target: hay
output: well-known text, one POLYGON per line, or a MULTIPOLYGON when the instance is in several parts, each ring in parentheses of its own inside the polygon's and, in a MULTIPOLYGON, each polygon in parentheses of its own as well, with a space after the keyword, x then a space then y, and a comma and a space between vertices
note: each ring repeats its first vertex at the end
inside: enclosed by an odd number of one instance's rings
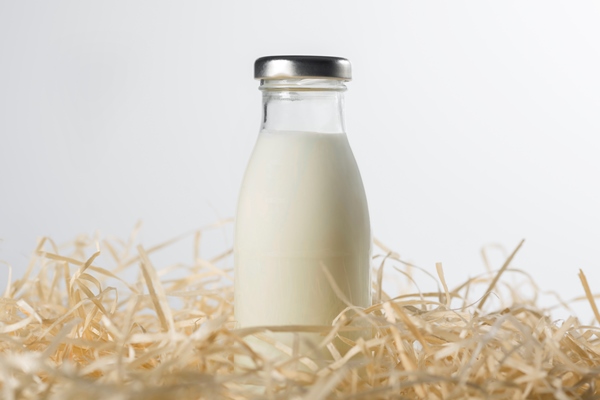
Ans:
MULTIPOLYGON (((0 303, 0 391, 2 399, 198 399, 237 399, 256 398, 279 399, 446 399, 459 398, 516 399, 523 398, 542 399, 599 398, 600 355, 599 326, 584 326, 574 317, 554 323, 546 309, 541 309, 534 300, 501 285, 505 276, 517 272, 509 264, 518 247, 498 272, 473 278, 453 290, 448 288, 441 265, 437 266, 440 291, 424 293, 403 291, 393 298, 381 288, 390 271, 414 280, 415 267, 403 262, 398 255, 378 243, 384 254, 375 256, 374 291, 377 303, 364 311, 348 307, 330 327, 283 327, 234 329, 232 270, 216 263, 231 263, 231 250, 208 260, 199 256, 200 231, 193 235, 194 263, 176 263, 158 271, 152 264, 153 254, 176 240, 146 249, 136 244, 135 234, 127 241, 81 237, 60 250, 48 237, 40 240, 24 277, 8 284, 0 303), (266 359, 251 349, 243 339, 251 336, 268 342, 270 331, 296 332, 294 346, 272 343, 290 356, 276 360, 266 359), (331 361, 315 360, 300 351, 301 332, 320 332, 322 339, 320 346, 331 354, 331 361), (110 270, 95 264, 100 251, 111 256, 115 264, 110 270), (140 279, 132 283, 120 278, 125 270, 139 267, 140 279), (345 333, 358 329, 369 331, 354 342, 345 333), (479 299, 470 298, 479 291, 479 299), (250 361, 239 364, 241 357, 250 361), (494 301, 486 301, 493 293, 494 301)), ((584 273, 580 274, 584 291, 597 319, 600 315, 584 273)))

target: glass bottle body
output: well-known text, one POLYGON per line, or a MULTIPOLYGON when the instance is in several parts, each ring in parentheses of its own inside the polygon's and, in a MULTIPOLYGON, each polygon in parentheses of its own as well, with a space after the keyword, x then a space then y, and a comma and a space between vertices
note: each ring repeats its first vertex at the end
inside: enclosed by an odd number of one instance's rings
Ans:
POLYGON ((343 118, 343 82, 332 79, 263 80, 263 116, 261 130, 245 174, 238 203, 235 231, 235 316, 238 327, 267 326, 326 326, 331 324, 336 316, 347 307, 346 301, 365 308, 371 305, 370 268, 371 233, 366 197, 359 171, 345 132, 343 118))

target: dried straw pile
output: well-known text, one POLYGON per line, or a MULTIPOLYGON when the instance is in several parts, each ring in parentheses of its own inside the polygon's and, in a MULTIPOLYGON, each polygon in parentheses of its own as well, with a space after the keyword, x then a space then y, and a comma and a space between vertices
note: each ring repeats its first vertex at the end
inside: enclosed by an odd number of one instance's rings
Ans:
MULTIPOLYGON (((380 290, 384 266, 400 262, 397 255, 380 246, 386 254, 376 257, 375 286, 377 303, 367 310, 346 310, 332 327, 323 328, 323 345, 332 352, 332 362, 315 362, 308 355, 297 354, 299 346, 284 349, 290 356, 274 362, 251 352, 242 337, 260 334, 264 329, 233 330, 232 320, 232 270, 214 265, 218 262, 230 262, 230 251, 209 261, 201 259, 197 252, 200 233, 196 233, 194 265, 176 264, 156 271, 151 262, 152 254, 164 245, 146 249, 134 245, 135 241, 95 240, 81 236, 66 249, 59 248, 49 239, 41 239, 25 277, 10 283, 0 303, 0 390, 2 399, 178 399, 257 398, 280 399, 449 399, 453 398, 532 399, 600 398, 600 344, 597 326, 582 326, 575 317, 555 323, 533 302, 512 291, 499 309, 489 309, 488 294, 473 301, 468 297, 479 287, 484 293, 499 292, 511 257, 500 271, 467 282, 454 290, 447 289, 440 266, 437 272, 442 289, 435 293, 404 293, 392 299, 380 290), (330 343, 334 337, 343 335, 357 319, 371 326, 371 335, 350 344, 353 348, 342 357, 330 343), (110 271, 94 263, 99 250, 110 254, 116 265, 110 271), (117 282, 125 268, 140 268, 139 282, 117 282), (233 364, 241 354, 255 359, 248 368, 233 364), (170 278, 178 270, 181 278, 170 278), (174 298, 181 305, 172 307, 174 298)), ((596 315, 600 319, 585 278, 581 272, 583 287, 596 315)))

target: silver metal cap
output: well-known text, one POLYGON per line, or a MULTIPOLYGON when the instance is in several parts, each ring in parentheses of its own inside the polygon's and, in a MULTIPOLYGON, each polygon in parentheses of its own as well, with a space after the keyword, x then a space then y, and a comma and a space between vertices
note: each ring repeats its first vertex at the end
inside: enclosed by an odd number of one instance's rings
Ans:
POLYGON ((255 79, 317 78, 329 78, 343 80, 347 81, 351 80, 351 64, 347 59, 338 57, 318 56, 296 56, 270 56, 258 58, 255 62, 254 67, 254 75, 255 79))

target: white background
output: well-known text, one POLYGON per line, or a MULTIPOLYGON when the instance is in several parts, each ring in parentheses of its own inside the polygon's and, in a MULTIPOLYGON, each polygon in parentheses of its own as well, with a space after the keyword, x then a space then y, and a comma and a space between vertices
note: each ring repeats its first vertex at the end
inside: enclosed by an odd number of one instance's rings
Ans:
MULTIPOLYGON (((260 112, 260 95, 252 75, 253 60, 259 56, 277 54, 312 54, 345 56, 353 62, 354 76, 347 93, 347 131, 367 189, 374 234, 404 257, 433 272, 437 261, 442 261, 449 281, 457 283, 484 270, 480 248, 494 242, 512 250, 523 237, 527 239, 514 264, 534 275, 543 289, 556 290, 569 298, 583 293, 576 274, 583 267, 594 290, 600 291, 600 193, 597 180, 600 173, 600 2, 536 1, 418 1, 301 1, 203 1, 1 1, 0 5, 0 258, 12 264, 17 277, 21 276, 38 236, 49 235, 60 242, 97 230, 126 237, 138 219, 144 220, 143 241, 150 245, 233 214, 242 175, 257 134, 260 112)), ((497 268, 504 257, 496 250, 493 261, 497 268)), ((7 280, 3 267, 0 282, 7 280)))

